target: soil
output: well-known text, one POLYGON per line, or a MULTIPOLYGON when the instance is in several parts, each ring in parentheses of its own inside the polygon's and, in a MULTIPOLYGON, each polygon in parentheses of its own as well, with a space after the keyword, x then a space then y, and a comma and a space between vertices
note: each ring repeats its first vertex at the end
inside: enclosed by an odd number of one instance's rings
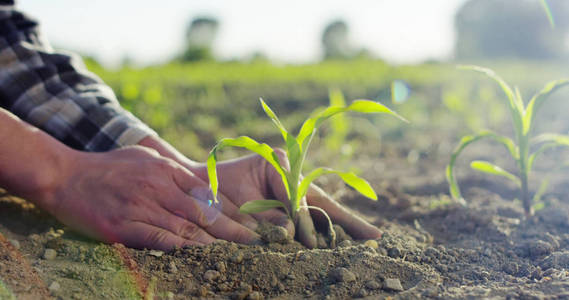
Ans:
MULTIPOLYGON (((106 245, 83 238, 24 201, 7 195, 0 198, 0 294, 0 298, 21 298, 102 299, 149 298, 171 299, 206 298, 229 299, 345 299, 354 298, 377 299, 457 299, 480 298, 511 299, 569 299, 569 200, 562 173, 554 174, 549 191, 544 197, 545 207, 537 211, 533 217, 525 218, 515 187, 503 180, 476 174, 464 166, 469 159, 486 158, 501 151, 488 146, 466 151, 457 168, 460 184, 468 204, 465 208, 450 200, 443 170, 448 158, 449 146, 433 142, 424 148, 401 144, 382 149, 381 157, 361 155, 353 160, 353 167, 360 169, 363 177, 369 180, 380 196, 377 202, 366 200, 333 178, 323 180, 318 183, 337 199, 382 229, 384 235, 376 241, 354 241, 339 230, 336 248, 307 249, 294 241, 283 241, 251 246, 222 241, 203 247, 193 246, 166 252, 131 249, 118 245, 106 245)), ((543 163, 546 169, 561 158, 557 153, 551 152, 543 163)), ((538 170, 533 179, 543 178, 543 174, 538 170)))

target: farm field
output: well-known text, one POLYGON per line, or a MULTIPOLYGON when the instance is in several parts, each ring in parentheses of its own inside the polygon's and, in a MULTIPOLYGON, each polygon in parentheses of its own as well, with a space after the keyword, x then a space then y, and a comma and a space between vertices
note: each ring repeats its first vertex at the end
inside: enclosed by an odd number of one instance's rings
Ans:
MULTIPOLYGON (((175 64, 136 69, 108 70, 94 64, 88 66, 114 89, 122 105, 146 122, 165 139, 193 159, 205 162, 209 151, 220 138, 246 135, 275 147, 285 147, 279 132, 265 115, 258 100, 261 96, 279 116, 284 125, 295 133, 311 111, 328 103, 330 89, 341 89, 348 103, 354 99, 369 99, 383 103, 411 122, 407 124, 388 115, 343 114, 343 126, 329 121, 319 132, 308 155, 307 168, 326 166, 356 173, 367 180, 379 196, 377 203, 365 198, 333 176, 320 178, 316 183, 337 200, 382 229, 383 237, 377 240, 354 240, 337 226, 337 247, 329 247, 325 233, 320 235, 318 249, 308 249, 294 241, 269 242, 252 246, 220 241, 211 245, 188 247, 167 252, 126 248, 121 245, 107 245, 82 237, 24 200, 0 193, 0 299, 34 299, 44 297, 67 299, 186 299, 190 298, 247 299, 385 299, 463 299, 467 298, 562 299, 569 298, 569 177, 566 169, 560 168, 569 158, 569 151, 561 147, 548 150, 537 160, 529 180, 531 194, 538 192, 540 180, 548 178, 548 187, 534 204, 535 214, 526 218, 517 185, 503 178, 477 172, 468 167, 472 160, 488 160, 515 174, 516 166, 504 147, 489 140, 472 145, 458 159, 455 171, 466 205, 461 205, 451 198, 444 172, 453 151, 463 136, 487 129, 509 136, 513 134, 506 98, 498 85, 480 74, 456 69, 454 64, 432 62, 427 64, 394 66, 375 60, 331 61, 310 65, 274 65, 267 63, 207 63, 175 64)), ((518 86, 526 101, 550 81, 569 76, 568 66, 559 62, 485 61, 475 64, 492 68, 510 84, 518 86)), ((537 116, 535 132, 568 133, 569 88, 565 87, 552 94, 537 116)), ((228 148, 219 155, 222 160, 248 153, 228 148)))

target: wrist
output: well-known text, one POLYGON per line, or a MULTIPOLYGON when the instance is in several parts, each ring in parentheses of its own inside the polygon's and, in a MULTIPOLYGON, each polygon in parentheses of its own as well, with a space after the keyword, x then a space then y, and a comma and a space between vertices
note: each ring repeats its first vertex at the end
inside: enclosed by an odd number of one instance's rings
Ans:
POLYGON ((0 185, 12 194, 22 197, 43 208, 50 207, 55 200, 54 193, 64 182, 69 170, 73 165, 73 160, 78 152, 68 147, 39 129, 28 124, 5 110, 0 109, 0 138, 3 142, 0 148, 0 185))

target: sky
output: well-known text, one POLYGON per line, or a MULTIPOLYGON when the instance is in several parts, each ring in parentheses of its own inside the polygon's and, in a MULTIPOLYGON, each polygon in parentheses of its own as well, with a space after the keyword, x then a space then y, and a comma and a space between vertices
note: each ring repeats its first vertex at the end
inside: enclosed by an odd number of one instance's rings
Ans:
POLYGON ((453 21, 456 10, 467 0, 286 0, 152 0, 19 0, 17 7, 39 20, 49 41, 56 47, 92 55, 108 66, 118 65, 126 55, 141 65, 164 62, 181 52, 187 25, 195 16, 213 16, 220 21, 219 33, 214 43, 215 54, 223 59, 242 58, 259 51, 276 61, 288 63, 308 63, 322 58, 321 35, 324 27, 333 20, 342 19, 348 24, 350 40, 355 47, 368 49, 377 56, 396 64, 415 63, 430 59, 443 59, 451 57, 454 41, 453 21))

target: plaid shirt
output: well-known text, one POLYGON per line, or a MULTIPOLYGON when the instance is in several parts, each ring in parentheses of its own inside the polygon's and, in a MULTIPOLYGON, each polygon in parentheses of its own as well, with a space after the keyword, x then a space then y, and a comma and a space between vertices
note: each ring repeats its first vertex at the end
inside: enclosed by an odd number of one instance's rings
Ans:
POLYGON ((87 151, 104 151, 135 144, 148 135, 157 134, 128 112, 121 108, 112 90, 95 75, 87 71, 81 59, 73 54, 54 51, 40 33, 38 23, 15 9, 13 1, 7 0, 0 0, 0 107, 9 110, 20 118, 41 129, 71 147, 87 151))

